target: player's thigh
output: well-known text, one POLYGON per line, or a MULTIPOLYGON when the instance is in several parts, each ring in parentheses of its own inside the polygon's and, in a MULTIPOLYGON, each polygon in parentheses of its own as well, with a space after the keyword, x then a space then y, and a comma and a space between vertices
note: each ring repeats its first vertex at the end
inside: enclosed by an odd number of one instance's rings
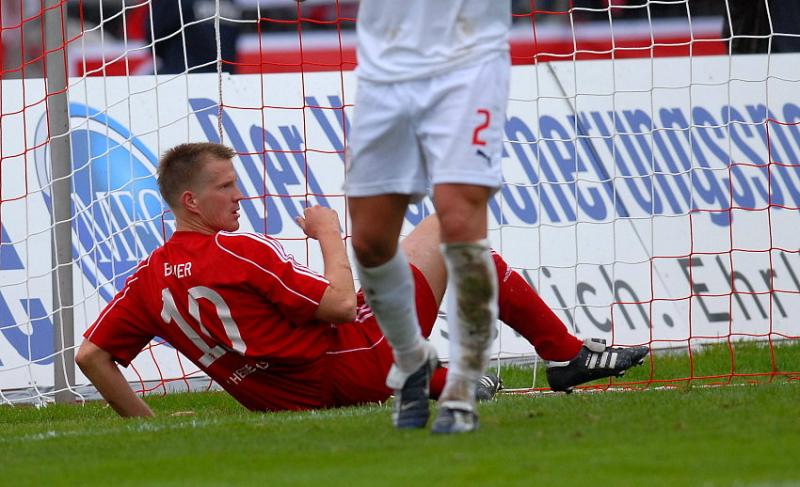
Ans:
POLYGON ((432 86, 434 94, 417 131, 428 166, 432 184, 453 183, 499 188, 502 182, 501 165, 505 116, 509 89, 510 67, 508 57, 504 54, 482 64, 454 71, 436 78, 432 86))
POLYGON ((441 243, 439 222, 436 215, 432 215, 421 221, 407 237, 403 239, 400 245, 410 264, 417 268, 422 274, 429 288, 437 309, 442 300, 445 291, 447 280, 447 272, 440 248, 441 243))
POLYGON ((413 94, 401 84, 377 83, 359 81, 350 133, 346 167, 345 190, 349 197, 365 197, 386 194, 408 194, 417 199, 425 195, 428 187, 428 175, 422 161, 422 157, 413 127, 413 105, 408 98, 413 94))

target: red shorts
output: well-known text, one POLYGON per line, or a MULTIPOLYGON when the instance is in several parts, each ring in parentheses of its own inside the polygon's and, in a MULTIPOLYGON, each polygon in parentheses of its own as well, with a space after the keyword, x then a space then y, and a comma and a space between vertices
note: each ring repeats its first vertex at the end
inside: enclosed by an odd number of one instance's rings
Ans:
MULTIPOLYGON (((372 311, 365 302, 363 292, 359 291, 357 296, 358 302, 358 317, 355 322, 337 325, 328 356, 328 376, 331 382, 332 396, 332 406, 345 406, 386 400, 393 393, 385 384, 386 377, 393 361, 392 350, 382 333, 372 311)), ((438 307, 429 284, 419 269, 411 265, 415 287, 415 297, 417 313, 422 334, 426 338, 430 335, 438 313, 438 307)))

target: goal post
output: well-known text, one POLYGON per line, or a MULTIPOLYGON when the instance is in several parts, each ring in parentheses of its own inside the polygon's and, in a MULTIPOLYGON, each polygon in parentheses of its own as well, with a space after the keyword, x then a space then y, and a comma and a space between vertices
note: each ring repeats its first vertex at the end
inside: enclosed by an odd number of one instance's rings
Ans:
MULTIPOLYGON (((614 345, 648 345, 656 351, 637 378, 604 383, 630 387, 753 380, 800 376, 796 363, 781 359, 783 348, 798 345, 800 308, 800 158, 800 53, 791 52, 793 32, 749 30, 737 21, 739 2, 723 1, 705 10, 686 1, 551 1, 516 2, 511 38, 512 75, 503 154, 504 184, 489 205, 490 241, 579 337, 602 337, 614 345), (727 348, 725 364, 709 368, 697 357, 707 343, 727 348), (661 358, 673 352, 687 355, 685 372, 663 374, 661 358), (768 40, 750 44, 755 55, 731 54, 730 38, 768 40), (738 352, 741 342, 762 342, 751 364, 738 352)), ((348 228, 346 201, 342 188, 347 139, 355 91, 354 25, 358 1, 220 0, 190 11, 179 10, 177 27, 161 27, 151 0, 127 2, 49 0, 39 10, 23 2, 2 3, 3 62, 0 71, 0 404, 94 397, 86 379, 73 365, 75 344, 141 261, 172 234, 176 222, 159 196, 155 174, 159 154, 183 141, 222 141, 237 151, 235 165, 243 192, 241 230, 271 234, 301 262, 321 271, 320 251, 293 222, 307 203, 334 207, 348 228), (172 73, 161 48, 174 39, 184 69, 172 73), (199 54, 202 28, 211 51, 199 54)), ((123 373, 140 393, 203 389, 214 386, 191 362, 156 337, 123 373)), ((536 358, 533 347, 508 327, 499 326, 492 354, 499 360, 529 362, 536 358)), ((434 209, 429 199, 408 209, 404 234, 434 209)), ((446 316, 440 316, 431 339, 444 356, 447 352, 446 316)), ((775 2, 763 2, 775 29, 775 2)))
POLYGON ((54 395, 56 402, 69 402, 75 398, 71 391, 75 384, 73 302, 71 207, 71 156, 67 72, 65 5, 61 0, 47 0, 44 5, 43 19, 46 84, 46 101, 52 181, 51 193, 52 197, 53 259, 52 288, 53 304, 54 395))

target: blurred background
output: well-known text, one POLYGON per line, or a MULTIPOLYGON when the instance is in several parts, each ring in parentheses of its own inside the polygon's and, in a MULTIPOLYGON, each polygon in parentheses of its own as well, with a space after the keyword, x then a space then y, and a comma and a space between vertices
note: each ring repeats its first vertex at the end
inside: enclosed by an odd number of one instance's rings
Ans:
MULTIPOLYGON (((70 76, 92 75, 126 75, 218 70, 237 73, 338 70, 353 69, 355 61, 353 33, 358 6, 357 0, 308 0, 300 4, 290 0, 64 0, 56 8, 66 8, 70 76), (216 35, 215 9, 219 8, 219 40, 216 35)), ((683 0, 651 2, 644 0, 513 0, 512 58, 515 64, 529 64, 545 60, 714 54, 797 50, 798 2, 747 0, 683 0), (770 31, 787 34, 782 45, 780 37, 768 39, 770 31)), ((42 0, 3 0, 0 9, 2 32, 2 78, 38 77, 42 76, 42 0)))

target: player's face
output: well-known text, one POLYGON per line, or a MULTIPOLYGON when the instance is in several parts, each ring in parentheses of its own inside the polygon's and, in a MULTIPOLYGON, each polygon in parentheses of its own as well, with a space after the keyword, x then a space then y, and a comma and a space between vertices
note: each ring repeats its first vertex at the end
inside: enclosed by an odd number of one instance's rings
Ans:
POLYGON ((236 231, 239 227, 239 202, 244 197, 238 187, 236 174, 232 161, 225 159, 215 159, 206 162, 198 181, 195 194, 199 216, 207 228, 212 231, 236 231))

